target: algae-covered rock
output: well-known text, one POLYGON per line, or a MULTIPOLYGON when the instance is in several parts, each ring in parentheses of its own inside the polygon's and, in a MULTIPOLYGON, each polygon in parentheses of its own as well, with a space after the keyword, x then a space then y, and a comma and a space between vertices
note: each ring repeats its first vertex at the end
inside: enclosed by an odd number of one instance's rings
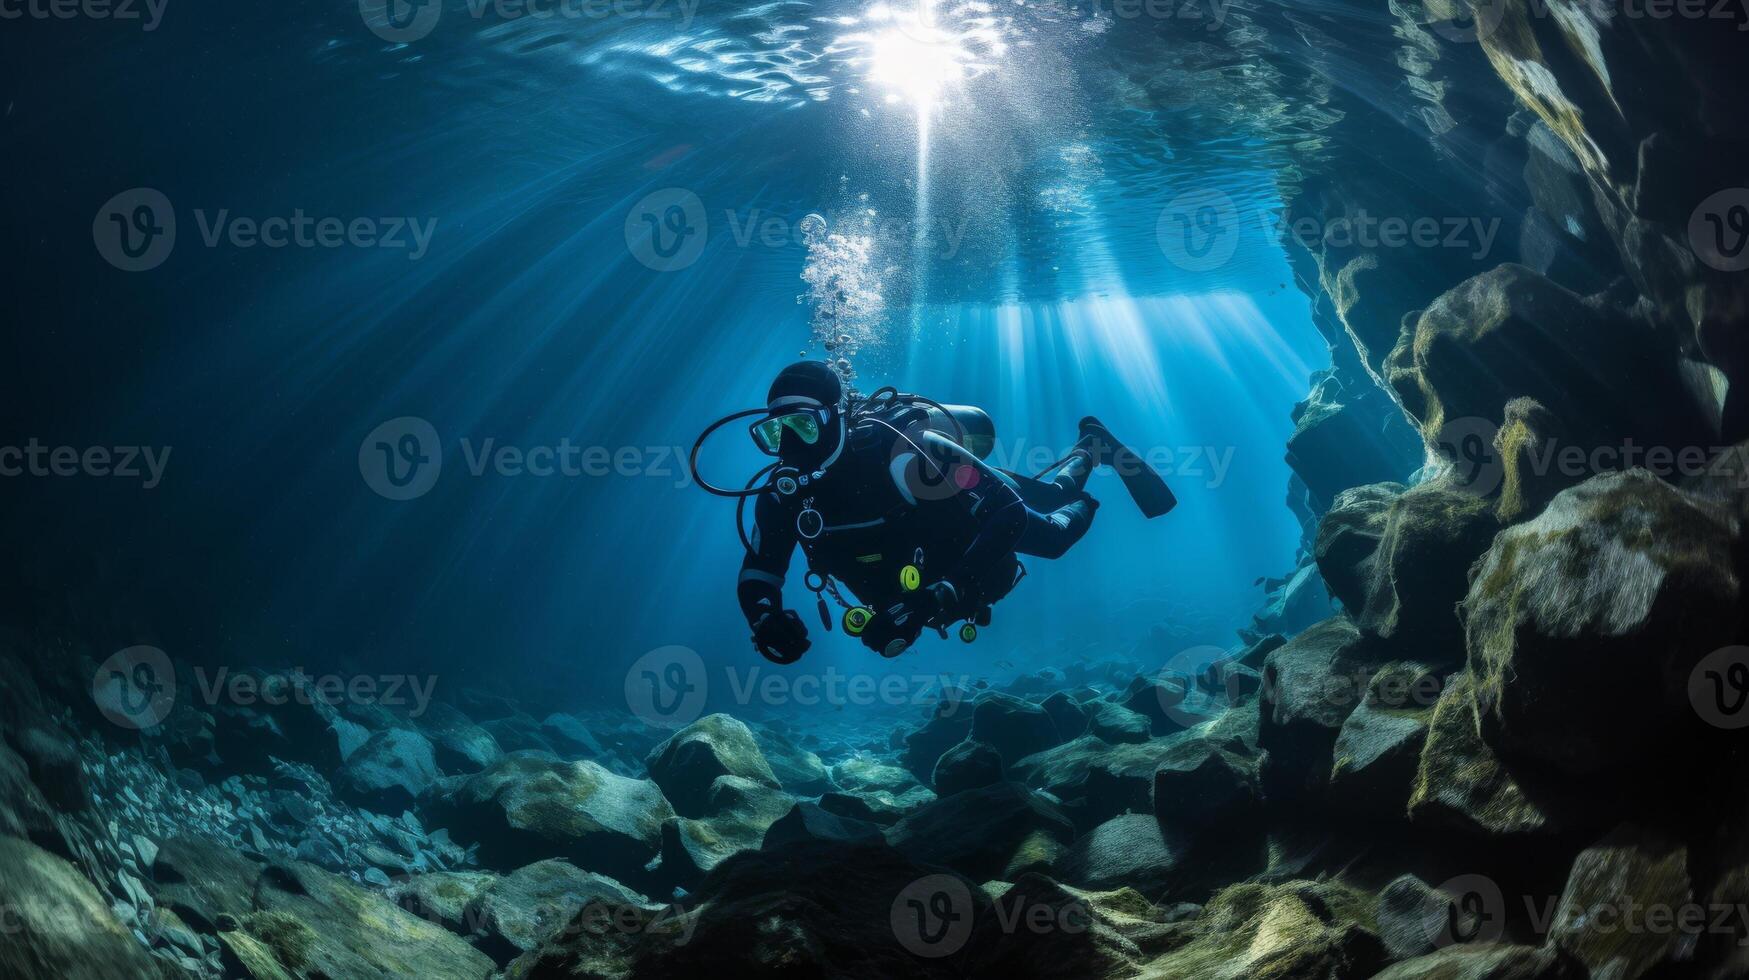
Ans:
POLYGON ((1258 800, 1256 766, 1252 760, 1226 749, 1209 739, 1195 738, 1177 744, 1161 755, 1152 786, 1152 812, 1163 826, 1170 828, 1208 827, 1255 817, 1252 810, 1258 800))
POLYGON ((1319 523, 1314 550, 1316 564, 1331 594, 1349 611, 1356 612, 1364 608, 1372 579, 1372 561, 1385 533, 1391 503, 1407 489, 1402 483, 1387 482, 1353 487, 1339 492, 1319 523))
POLYGON ((461 842, 477 842, 482 863, 495 867, 516 867, 556 855, 567 858, 580 867, 623 880, 634 880, 660 849, 662 824, 675 814, 654 782, 620 776, 591 761, 563 762, 526 756, 509 756, 465 780, 433 805, 434 815, 461 842))
POLYGON ((866 841, 885 840, 880 824, 831 812, 812 802, 802 801, 797 803, 782 817, 767 828, 761 846, 765 848, 775 848, 802 841, 866 841))
POLYGON ((163 841, 152 870, 155 882, 154 894, 159 905, 170 909, 196 929, 208 933, 217 931, 220 915, 241 916, 253 909, 253 892, 263 866, 232 849, 200 837, 179 835, 163 841))
POLYGON ((1055 804, 1017 783, 1004 782, 940 798, 916 811, 889 829, 888 838, 893 847, 914 860, 949 867, 979 881, 994 879, 1008 880, 1025 871, 1048 867, 1076 837, 1071 819, 1055 804))
POLYGON ((1565 953, 1555 948, 1488 943, 1484 944, 1449 946, 1431 953, 1396 963, 1377 975, 1372 980, 1585 980, 1587 974, 1583 967, 1565 953))
POLYGON ((268 866, 259 877, 254 897, 255 911, 240 920, 241 930, 269 949, 281 966, 293 975, 362 978, 428 977, 479 980, 495 967, 491 960, 459 936, 439 925, 417 917, 341 877, 301 863, 268 866))
POLYGON ((1408 808, 1411 821, 1479 836, 1505 838, 1548 833, 1558 829, 1557 822, 1540 802, 1532 799, 1479 734, 1474 712, 1475 681, 1467 671, 1454 676, 1436 704, 1421 753, 1408 808))
POLYGON ((1003 759, 997 750, 981 742, 969 739, 951 749, 938 760, 932 781, 937 793, 943 796, 1000 782, 1005 778, 1003 759))
POLYGON ((451 773, 476 773, 503 756, 503 751, 489 731, 476 724, 457 708, 445 702, 433 701, 425 711, 413 719, 421 733, 433 744, 438 768, 451 773))
POLYGON ((768 828, 792 809, 795 800, 783 792, 742 777, 722 775, 713 784, 706 806, 706 814, 699 818, 679 817, 664 826, 662 875, 665 879, 687 887, 734 852, 761 847, 768 828))
POLYGON ((39 977, 61 980, 158 980, 167 974, 113 914, 101 895, 72 865, 24 840, 0 836, 0 875, 6 919, 0 934, 0 975, 22 978, 39 977))
POLYGON ((1042 706, 1005 694, 992 692, 982 697, 973 706, 970 739, 993 748, 1003 761, 1011 764, 1022 758, 1061 743, 1063 739, 1049 713, 1042 706))
POLYGON ((972 707, 956 689, 934 705, 923 727, 905 736, 900 762, 916 779, 925 783, 931 778, 936 763, 942 754, 968 737, 972 723, 972 707))
POLYGON ((1112 744, 1089 735, 1023 759, 1010 768, 1009 777, 1046 791, 1077 808, 1076 817, 1087 828, 1126 811, 1143 812, 1151 811, 1151 796, 1156 769, 1174 746, 1187 737, 1182 735, 1135 744, 1112 744))
POLYGON ((424 736, 406 729, 396 728, 377 733, 350 755, 334 781, 335 788, 343 798, 358 805, 391 813, 409 809, 439 778, 433 746, 424 736))
POLYGON ((883 844, 805 841, 787 847, 739 853, 721 864, 686 901, 622 928, 610 923, 572 929, 512 964, 506 975, 514 980, 583 976, 724 977, 946 978, 966 975, 972 923, 990 908, 990 900, 972 881, 911 860, 883 844), (916 925, 916 915, 930 915, 946 901, 952 919, 916 925))
POLYGON ((647 909, 656 907, 648 899, 610 878, 583 871, 563 860, 554 859, 530 865, 494 880, 468 903, 466 918, 478 935, 481 950, 503 963, 542 944, 555 932, 568 926, 581 910, 592 903, 647 909))
POLYGON ((1189 842, 1179 833, 1163 833, 1161 823, 1149 814, 1125 814, 1108 820, 1075 840, 1061 861, 1061 878, 1074 885, 1097 890, 1131 887, 1152 900, 1160 901, 1194 892, 1197 882, 1188 872, 1189 842))
POLYGON ((1026 874, 991 896, 990 907, 977 917, 968 944, 972 976, 1058 978, 1069 980, 1091 977, 1127 977, 1139 975, 1148 960, 1175 942, 1174 929, 1166 920, 1167 915, 1134 889, 1121 887, 1108 890, 1074 888, 1040 874, 1026 874))
POLYGON ((468 935, 476 931, 478 923, 470 920, 468 910, 476 898, 500 878, 496 873, 471 871, 437 872, 408 876, 396 882, 386 893, 386 897, 410 913, 462 935, 468 935))
POLYGON ((1364 604, 1354 612, 1355 623, 1375 650, 1448 668, 1459 666, 1464 658, 1463 629, 1454 609, 1467 593, 1469 565, 1487 550, 1498 528, 1491 504, 1484 497, 1457 487, 1451 479, 1417 485, 1392 500, 1386 513, 1382 538, 1371 560, 1364 604))
POLYGON ((797 744, 788 737, 767 727, 762 726, 751 729, 763 755, 783 790, 795 796, 817 796, 835 789, 826 766, 817 754, 797 744))
POLYGON ((1286 801, 1321 795, 1327 787, 1332 751, 1342 724, 1361 701, 1371 674, 1358 658, 1362 636, 1346 616, 1338 616, 1310 628, 1270 654, 1266 660, 1258 703, 1260 719, 1259 745, 1267 754, 1261 763, 1259 775, 1264 796, 1271 800, 1286 801))
POLYGON ((1098 699, 1085 704, 1086 716, 1085 732, 1105 742, 1114 744, 1146 742, 1151 736, 1151 724, 1145 716, 1113 702, 1098 699))
POLYGON ((1385 952, 1373 928, 1373 897, 1341 882, 1296 882, 1278 885, 1248 884, 1233 885, 1212 898, 1199 916, 1188 924, 1188 942, 1148 964, 1143 976, 1160 980, 1339 980, 1370 976, 1384 966, 1385 952))
POLYGON ((677 732, 655 748, 645 760, 651 777, 681 816, 703 816, 712 785, 719 776, 731 775, 753 780, 775 789, 780 785, 747 725, 729 715, 717 713, 703 717, 677 732))
POLYGON ((1708 731, 1691 698, 1690 683, 1702 659, 1736 641, 1744 602, 1735 555, 1736 519, 1710 501, 1684 493, 1642 470, 1597 477, 1557 495, 1538 518, 1503 531, 1479 568, 1464 605, 1477 710, 1483 734, 1508 758, 1527 760, 1566 773, 1612 772, 1633 775, 1646 761, 1680 743, 1686 755, 1708 731))
MULTIPOLYGON (((1646 323, 1580 297, 1523 266, 1506 263, 1464 281, 1434 301, 1405 335, 1406 354, 1390 379, 1406 402, 1426 405, 1420 416, 1425 441, 1461 465, 1464 442, 1478 428, 1487 427, 1483 449, 1491 450, 1492 433, 1504 422, 1504 406, 1517 397, 1533 398, 1573 428, 1570 435, 1584 449, 1601 445, 1687 445, 1707 438, 1708 427, 1700 408, 1685 395, 1675 340, 1646 323)), ((1498 463, 1493 461, 1481 469, 1495 486, 1476 487, 1489 495, 1498 487, 1498 463)))
POLYGON ((1570 953, 1596 976, 1635 980, 1668 963, 1689 958, 1692 933, 1713 925, 1703 921, 1717 911, 1694 907, 1687 848, 1661 835, 1629 825, 1620 827, 1576 858, 1550 932, 1552 944, 1570 953), (1681 922, 1685 913, 1698 913, 1699 918, 1681 922))
POLYGON ((1406 816, 1406 807, 1438 697, 1445 683, 1438 673, 1422 663, 1395 662, 1382 666, 1372 677, 1361 705, 1345 720, 1335 745, 1330 781, 1333 796, 1345 809, 1385 819, 1400 819, 1406 816))

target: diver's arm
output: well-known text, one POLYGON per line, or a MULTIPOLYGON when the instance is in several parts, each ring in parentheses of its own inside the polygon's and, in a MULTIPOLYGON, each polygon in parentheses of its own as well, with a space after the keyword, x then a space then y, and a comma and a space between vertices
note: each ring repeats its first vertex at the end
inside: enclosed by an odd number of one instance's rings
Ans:
POLYGON ((782 589, 796 543, 795 529, 775 494, 760 495, 755 505, 754 522, 751 537, 752 550, 748 552, 743 560, 737 585, 737 596, 742 611, 750 626, 756 626, 763 615, 782 610, 782 589))

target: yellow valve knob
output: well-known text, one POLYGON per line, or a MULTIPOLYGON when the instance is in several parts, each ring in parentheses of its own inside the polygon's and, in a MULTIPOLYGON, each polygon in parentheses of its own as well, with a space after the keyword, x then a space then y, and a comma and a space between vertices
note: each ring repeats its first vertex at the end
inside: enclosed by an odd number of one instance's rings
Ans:
POLYGON ((902 590, 906 592, 916 591, 922 585, 922 573, 916 565, 908 564, 901 569, 899 577, 902 590))
POLYGON ((843 615, 842 622, 845 632, 849 635, 856 636, 862 634, 874 616, 871 609, 859 606, 847 609, 843 615))

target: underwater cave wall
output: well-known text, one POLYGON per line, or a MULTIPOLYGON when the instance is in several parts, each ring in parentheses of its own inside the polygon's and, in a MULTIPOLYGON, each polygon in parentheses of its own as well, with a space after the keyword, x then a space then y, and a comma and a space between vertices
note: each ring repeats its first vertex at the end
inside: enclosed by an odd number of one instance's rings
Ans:
MULTIPOLYGON (((1746 436, 1743 401, 1727 394, 1743 370, 1744 285, 1729 256, 1708 253, 1705 221, 1727 224, 1742 175, 1744 114, 1728 110, 1727 80, 1738 72, 1727 31, 1680 19, 1632 21, 1594 4, 1511 2, 1483 6, 1391 4, 1388 17, 1328 19, 1279 7, 1256 12, 1277 45, 1304 42, 1301 51, 1279 53, 1284 88, 1312 94, 1329 123, 1283 182, 1283 243, 1333 357, 1297 410, 1286 457, 1294 473, 1287 501, 1305 527, 1300 567, 1280 580, 1247 640, 1306 625, 1292 594, 1319 556, 1320 525, 1332 508, 1349 511, 1338 532, 1356 523, 1355 508, 1376 510, 1390 493, 1356 491, 1444 477, 1493 502, 1500 521, 1526 520, 1557 490, 1592 474, 1528 472, 1525 447, 1541 443, 1631 462, 1632 446, 1692 449, 1711 455, 1746 436), (1383 241, 1382 221, 1435 233, 1438 239, 1383 241), (1391 57, 1360 62, 1353 53, 1379 51, 1391 57)), ((1327 587, 1346 609, 1359 599, 1338 569, 1327 587)), ((1331 531, 1324 544, 1342 550, 1345 534, 1331 531)), ((1325 578, 1343 562, 1327 556, 1325 578)))

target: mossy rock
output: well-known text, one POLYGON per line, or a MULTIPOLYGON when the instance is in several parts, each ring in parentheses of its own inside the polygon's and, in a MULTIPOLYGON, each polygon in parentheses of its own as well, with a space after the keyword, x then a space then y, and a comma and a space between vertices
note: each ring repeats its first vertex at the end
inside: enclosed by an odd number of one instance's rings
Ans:
POLYGON ((781 786, 748 725, 728 715, 719 713, 701 718, 677 732, 652 750, 645 760, 650 776, 680 816, 697 817, 706 815, 704 808, 712 785, 719 776, 732 775, 755 781, 775 789, 781 786))
POLYGON ((675 814, 654 782, 621 776, 591 761, 566 762, 515 754, 499 760, 480 773, 467 778, 432 806, 432 822, 447 827, 459 843, 478 842, 481 861, 493 867, 516 867, 554 856, 564 857, 583 868, 629 882, 644 874, 644 866, 660 852, 662 825, 675 814))
POLYGON ((1412 822, 1484 837, 1503 838, 1533 837, 1558 830, 1558 824, 1547 811, 1531 799, 1479 733, 1475 713, 1475 680, 1467 671, 1454 676, 1436 704, 1421 753, 1413 788, 1407 805, 1412 822))
POLYGON ((1718 504, 1672 487, 1643 470, 1596 477, 1558 494, 1537 518, 1502 531, 1480 565, 1463 606, 1481 732, 1503 755, 1557 772, 1584 775, 1611 773, 1642 784, 1719 734, 1704 724, 1690 699, 1689 683, 1699 661, 1738 639, 1744 601, 1736 563, 1737 520, 1718 504))
POLYGON ((38 977, 60 980, 157 980, 168 975, 114 916, 100 894, 71 864, 24 840, 0 836, 0 881, 3 885, 6 920, 0 935, 0 975, 19 978, 38 977))
POLYGON ((1138 975, 1149 980, 1337 980, 1370 976, 1384 965, 1385 953, 1375 930, 1376 898, 1361 890, 1335 881, 1315 883, 1301 881, 1272 886, 1252 883, 1235 885, 1217 894, 1191 924, 1191 941, 1147 964, 1138 975))

